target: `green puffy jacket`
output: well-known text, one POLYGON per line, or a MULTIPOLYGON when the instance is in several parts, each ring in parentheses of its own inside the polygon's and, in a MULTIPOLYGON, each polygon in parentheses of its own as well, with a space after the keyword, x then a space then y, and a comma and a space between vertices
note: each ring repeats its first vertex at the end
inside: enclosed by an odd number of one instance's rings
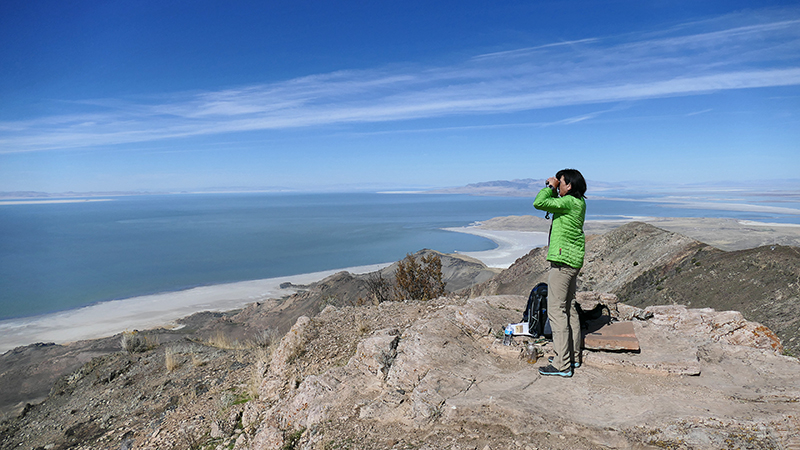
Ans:
POLYGON ((547 260, 568 265, 575 268, 581 268, 584 262, 585 248, 585 236, 583 230, 586 208, 586 201, 570 195, 558 198, 551 188, 545 187, 537 195, 533 204, 536 209, 542 210, 553 214, 553 218, 550 231, 547 260))

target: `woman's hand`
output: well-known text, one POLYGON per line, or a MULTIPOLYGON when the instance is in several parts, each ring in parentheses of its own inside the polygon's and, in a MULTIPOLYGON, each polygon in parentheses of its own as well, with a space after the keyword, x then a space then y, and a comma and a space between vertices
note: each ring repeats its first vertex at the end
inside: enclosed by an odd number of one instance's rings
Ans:
POLYGON ((548 178, 547 181, 548 186, 557 190, 560 184, 560 180, 553 176, 553 177, 548 178))

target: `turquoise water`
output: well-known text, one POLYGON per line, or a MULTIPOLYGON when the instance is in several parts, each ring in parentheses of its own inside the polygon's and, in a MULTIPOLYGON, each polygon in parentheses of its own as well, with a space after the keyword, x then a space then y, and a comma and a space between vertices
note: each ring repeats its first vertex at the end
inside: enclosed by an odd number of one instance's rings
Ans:
MULTIPOLYGON (((532 198, 478 197, 458 195, 378 194, 218 194, 115 197, 112 201, 53 204, 0 205, 0 319, 24 317, 72 309, 97 302, 214 284, 275 277, 394 261, 425 247, 444 252, 489 250, 496 245, 477 236, 440 230, 500 216, 540 214, 532 208, 532 198)), ((633 216, 727 217, 754 220, 796 222, 799 216, 777 214, 680 208, 657 203, 589 199, 588 219, 633 216)))
POLYGON ((478 236, 442 231, 442 227, 460 226, 499 215, 529 213, 530 200, 450 196, 351 194, 309 195, 223 194, 119 197, 105 202, 1 206, 0 214, 0 319, 35 315, 80 307, 94 302, 183 289, 189 287, 280 276, 394 261, 425 247, 446 252, 488 250, 495 244, 478 236))

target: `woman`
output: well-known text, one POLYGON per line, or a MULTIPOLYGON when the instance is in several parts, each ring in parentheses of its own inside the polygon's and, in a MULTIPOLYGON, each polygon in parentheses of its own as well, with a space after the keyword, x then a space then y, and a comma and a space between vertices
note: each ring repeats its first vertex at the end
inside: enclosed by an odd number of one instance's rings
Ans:
POLYGON ((538 369, 541 375, 573 376, 573 369, 581 365, 581 330, 578 316, 574 303, 578 273, 583 265, 585 250, 585 236, 583 230, 586 207, 585 199, 586 183, 581 173, 573 169, 565 169, 558 172, 555 177, 548 178, 546 185, 537 195, 534 202, 534 208, 553 214, 547 258, 551 265, 548 276, 548 316, 552 330, 553 344, 556 354, 549 365, 538 369))

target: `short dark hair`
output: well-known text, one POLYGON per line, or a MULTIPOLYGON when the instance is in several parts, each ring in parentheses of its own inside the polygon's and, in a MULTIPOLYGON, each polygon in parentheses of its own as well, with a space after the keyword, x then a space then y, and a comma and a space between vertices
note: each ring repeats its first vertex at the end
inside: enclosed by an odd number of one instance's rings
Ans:
POLYGON ((585 193, 587 188, 585 179, 579 171, 574 169, 563 169, 556 174, 556 178, 560 180, 563 176, 564 182, 571 185, 569 192, 565 195, 571 195, 580 199, 585 198, 585 193))

